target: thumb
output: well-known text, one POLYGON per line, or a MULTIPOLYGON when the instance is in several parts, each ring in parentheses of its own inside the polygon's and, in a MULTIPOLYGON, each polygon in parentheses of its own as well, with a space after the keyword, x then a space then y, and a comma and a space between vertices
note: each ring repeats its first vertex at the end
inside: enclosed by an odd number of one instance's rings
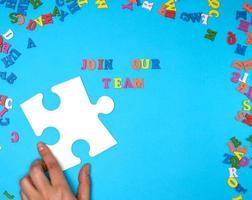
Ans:
POLYGON ((91 165, 88 164, 84 165, 80 171, 79 176, 79 181, 78 196, 78 200, 90 200, 90 188, 91 183, 89 174, 90 172, 90 166, 91 165))

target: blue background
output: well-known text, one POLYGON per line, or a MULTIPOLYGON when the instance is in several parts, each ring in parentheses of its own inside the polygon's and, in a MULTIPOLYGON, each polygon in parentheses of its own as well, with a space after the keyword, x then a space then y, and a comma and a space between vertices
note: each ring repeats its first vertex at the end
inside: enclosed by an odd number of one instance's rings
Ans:
MULTIPOLYGON (((227 32, 232 31, 236 33, 238 43, 243 44, 247 36, 237 29, 239 22, 235 20, 235 12, 242 9, 243 1, 234 0, 222 1, 219 10, 221 17, 217 19, 210 19, 207 27, 199 23, 185 22, 179 18, 182 12, 209 12, 208 1, 180 0, 177 4, 177 19, 173 20, 160 16, 157 11, 165 1, 155 1, 152 12, 135 6, 133 12, 121 9, 121 5, 127 1, 108 1, 109 9, 101 10, 96 8, 95 1, 91 1, 75 14, 67 16, 64 23, 55 18, 54 24, 36 28, 32 33, 25 28, 28 21, 53 10, 56 2, 45 3, 35 11, 30 5, 25 25, 10 24, 8 14, 13 11, 0 6, 0 33, 4 33, 10 28, 14 31, 15 37, 9 41, 22 54, 13 66, 6 69, 1 61, 0 71, 14 72, 19 78, 11 86, 5 81, 0 80, 0 92, 14 99, 13 109, 5 115, 11 119, 11 125, 0 128, 0 147, 0 199, 6 199, 2 194, 5 190, 19 198, 19 179, 27 173, 31 162, 39 157, 36 148, 36 142, 43 141, 53 145, 59 138, 57 130, 50 128, 40 137, 35 136, 20 107, 21 103, 40 92, 45 95, 44 104, 49 109, 56 109, 60 99, 49 91, 52 86, 77 76, 81 76, 93 104, 101 95, 108 95, 114 99, 116 109, 109 115, 100 116, 102 121, 118 142, 117 146, 93 158, 88 157, 89 145, 84 142, 76 142, 73 146, 73 152, 82 159, 82 164, 90 162, 92 166, 93 200, 122 200, 130 199, 143 200, 165 200, 169 199, 190 200, 231 199, 239 194, 233 189, 229 188, 226 182, 229 176, 228 165, 222 164, 223 154, 229 152, 227 143, 231 137, 235 136, 246 144, 245 138, 251 134, 251 128, 241 123, 236 122, 234 118, 237 112, 242 109, 242 101, 247 99, 234 90, 237 86, 230 82, 231 73, 236 70, 231 67, 231 62, 238 59, 247 60, 251 54, 251 46, 247 50, 245 57, 234 54, 235 47, 227 44, 227 32), (145 89, 103 89, 102 77, 144 78, 145 89), (105 71, 81 71, 82 59, 114 58, 113 70, 105 71), (131 61, 136 58, 156 58, 161 60, 161 70, 142 70, 136 71, 131 68, 131 61), (219 33, 214 42, 203 38, 208 28, 215 30, 219 33), (20 138, 19 143, 11 143, 11 135, 12 131, 18 131, 20 138), (30 49, 26 48, 29 36, 38 47, 30 49)), ((238 171, 238 181, 248 190, 244 199, 252 198, 252 180, 251 169, 246 168, 238 171)), ((65 173, 75 192, 77 188, 77 178, 80 165, 66 171, 65 173)), ((247 155, 251 156, 250 148, 247 155)), ((62 9, 67 10, 66 5, 62 9)))

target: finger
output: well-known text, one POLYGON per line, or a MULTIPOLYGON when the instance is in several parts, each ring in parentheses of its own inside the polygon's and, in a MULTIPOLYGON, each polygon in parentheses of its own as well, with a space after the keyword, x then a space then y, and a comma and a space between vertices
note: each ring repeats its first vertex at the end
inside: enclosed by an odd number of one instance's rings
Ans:
POLYGON ((23 179, 21 179, 20 183, 21 189, 23 192, 28 198, 29 199, 33 199, 38 195, 38 191, 37 191, 32 182, 30 177, 28 176, 24 177, 23 179))
POLYGON ((90 187, 91 183, 90 178, 90 166, 91 165, 87 164, 86 165, 85 164, 81 170, 80 169, 79 180, 78 196, 78 200, 90 200, 90 187))
POLYGON ((45 172, 47 168, 44 162, 45 161, 37 160, 33 162, 30 168, 30 170, 29 174, 31 178, 33 184, 34 184, 38 191, 40 191, 44 196, 47 193, 50 188, 50 184, 48 179, 45 175, 44 170, 45 172))
POLYGON ((24 200, 29 200, 28 197, 24 194, 25 193, 21 191, 20 196, 21 194, 21 199, 24 200))
POLYGON ((41 156, 45 163, 48 170, 52 185, 67 185, 64 175, 60 166, 58 162, 50 150, 46 145, 42 143, 38 143, 38 150, 41 156))

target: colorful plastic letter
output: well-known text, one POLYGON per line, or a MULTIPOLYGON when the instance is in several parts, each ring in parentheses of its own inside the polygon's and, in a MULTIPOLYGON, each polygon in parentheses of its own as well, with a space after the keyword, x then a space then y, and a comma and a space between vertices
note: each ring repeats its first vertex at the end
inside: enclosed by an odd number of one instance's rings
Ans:
POLYGON ((36 47, 35 43, 34 42, 30 37, 28 40, 28 43, 27 48, 32 48, 36 47))
POLYGON ((237 172, 236 174, 237 170, 236 168, 229 168, 229 175, 230 173, 229 177, 238 177, 237 172))
POLYGON ((207 30, 207 35, 206 33, 205 38, 210 39, 208 40, 214 41, 217 34, 217 32, 210 29, 207 30))

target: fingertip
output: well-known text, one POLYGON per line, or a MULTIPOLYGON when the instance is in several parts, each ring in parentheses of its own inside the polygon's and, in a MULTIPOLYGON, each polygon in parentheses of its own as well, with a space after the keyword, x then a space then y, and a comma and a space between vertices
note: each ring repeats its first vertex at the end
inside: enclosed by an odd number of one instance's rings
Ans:
POLYGON ((79 182, 81 182, 81 181, 86 179, 84 178, 90 175, 90 171, 91 165, 90 164, 86 164, 81 168, 79 176, 79 182))
POLYGON ((84 165, 83 168, 83 173, 87 176, 91 175, 90 174, 91 165, 88 163, 84 165))
POLYGON ((86 176, 89 176, 90 174, 91 165, 88 163, 86 164, 85 164, 83 168, 84 168, 84 172, 86 176))
POLYGON ((91 185, 90 172, 91 165, 89 164, 85 164, 80 171, 79 178, 79 182, 78 195, 78 199, 81 200, 89 200, 90 198, 91 185))
POLYGON ((46 146, 44 143, 40 142, 37 143, 37 148, 40 153, 44 151, 43 150, 47 147, 46 146))

